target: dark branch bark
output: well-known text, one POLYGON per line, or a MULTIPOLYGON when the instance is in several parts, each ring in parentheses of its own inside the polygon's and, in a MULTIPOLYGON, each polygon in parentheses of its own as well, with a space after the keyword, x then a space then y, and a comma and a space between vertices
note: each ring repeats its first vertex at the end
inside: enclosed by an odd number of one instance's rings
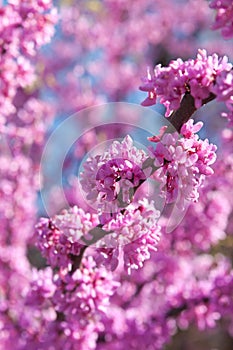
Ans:
POLYGON ((79 268, 82 260, 82 258, 87 247, 88 246, 83 246, 81 249, 80 254, 78 255, 71 255, 72 266, 71 273, 72 274, 79 268))
MULTIPOLYGON (((184 302, 182 305, 176 308, 173 308, 166 312, 168 313, 165 314, 165 318, 174 317, 178 317, 181 313, 183 311, 187 310, 189 307, 188 302, 184 302)), ((203 304, 201 303, 208 304, 209 300, 211 299, 207 297, 203 297, 202 299, 194 301, 194 305, 203 304)))
MULTIPOLYGON (((179 133, 182 126, 182 125, 188 121, 197 109, 195 106, 195 102, 193 97, 190 93, 186 93, 183 98, 180 105, 179 109, 174 111, 171 115, 167 118, 179 133)), ((212 93, 210 93, 209 97, 205 99, 202 101, 202 105, 204 105, 209 102, 213 100, 216 96, 212 93)))

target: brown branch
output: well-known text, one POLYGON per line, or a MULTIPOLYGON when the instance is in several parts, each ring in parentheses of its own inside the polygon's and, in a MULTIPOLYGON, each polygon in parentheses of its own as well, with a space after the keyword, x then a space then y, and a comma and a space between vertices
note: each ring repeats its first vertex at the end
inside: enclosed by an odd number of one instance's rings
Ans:
MULTIPOLYGON (((181 313, 189 308, 188 302, 184 302, 183 304, 178 307, 174 308, 171 309, 166 312, 165 317, 165 318, 174 317, 178 317, 181 313)), ((203 298, 193 301, 195 306, 196 306, 200 303, 208 304, 208 303, 210 300, 211 299, 207 297, 203 297, 203 298)))
POLYGON ((71 276, 76 270, 80 268, 81 262, 86 249, 91 245, 95 244, 97 242, 107 235, 113 233, 113 231, 106 231, 103 229, 103 225, 99 224, 88 232, 89 237, 82 236, 80 239, 80 243, 82 243, 83 247, 81 248, 80 253, 81 254, 77 255, 70 254, 70 256, 72 263, 72 267, 70 272, 71 276))
MULTIPOLYGON (((184 96, 180 104, 180 108, 176 110, 172 112, 172 113, 167 119, 175 128, 179 133, 182 126, 182 125, 188 121, 197 109, 195 106, 195 102, 193 96, 189 93, 187 92, 184 96)), ((202 105, 204 105, 209 102, 213 100, 216 96, 212 93, 210 93, 210 94, 207 98, 202 101, 202 105)))
POLYGON ((80 251, 80 254, 79 255, 75 255, 71 254, 70 256, 72 263, 72 268, 70 272, 72 274, 79 268, 82 260, 82 258, 87 247, 88 246, 83 246, 80 251))

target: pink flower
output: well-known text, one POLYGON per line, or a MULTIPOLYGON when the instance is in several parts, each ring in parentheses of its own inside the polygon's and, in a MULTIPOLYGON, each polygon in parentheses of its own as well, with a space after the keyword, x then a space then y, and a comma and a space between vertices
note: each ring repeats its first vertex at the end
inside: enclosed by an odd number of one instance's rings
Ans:
POLYGON ((86 236, 90 230, 98 224, 97 215, 85 214, 83 210, 75 206, 75 207, 63 211, 60 215, 56 215, 50 219, 42 217, 36 226, 36 232, 38 236, 38 244, 37 244, 43 255, 53 267, 66 267, 72 265, 71 257, 72 255, 76 256, 80 254, 81 248, 85 245, 82 241, 81 238, 86 236))
POLYGON ((139 186, 140 182, 145 180, 146 176, 142 169, 143 162, 146 160, 147 156, 145 152, 136 148, 133 144, 133 141, 130 136, 126 136, 122 142, 114 141, 107 151, 100 155, 88 158, 84 166, 84 170, 81 174, 81 184, 83 189, 87 195, 87 199, 98 205, 98 208, 107 213, 115 212, 119 208, 125 207, 131 200, 131 192, 135 187, 139 186))
POLYGON ((215 9, 217 12, 215 19, 215 21, 212 26, 212 29, 221 29, 221 32, 224 38, 229 38, 233 36, 233 5, 231 0, 211 0, 209 5, 211 9, 215 9))
POLYGON ((111 219, 110 219, 104 224, 103 229, 111 233, 98 242, 97 247, 100 248, 99 254, 103 255, 101 260, 107 267, 110 263, 111 269, 115 269, 118 264, 118 258, 123 252, 124 261, 124 265, 127 272, 130 273, 131 269, 137 269, 143 267, 144 261, 150 259, 150 251, 155 251, 160 238, 160 227, 157 223, 160 213, 155 207, 154 202, 149 202, 145 199, 135 203, 130 204, 123 212, 118 213, 111 219))
POLYGON ((217 77, 223 72, 229 72, 232 66, 228 61, 226 56, 220 58, 215 54, 208 56, 206 50, 199 49, 197 55, 196 59, 190 59, 186 61, 183 61, 179 58, 170 62, 170 64, 166 67, 162 67, 161 64, 157 65, 154 69, 153 75, 148 73, 147 77, 143 79, 143 84, 140 89, 148 92, 148 98, 142 103, 143 105, 154 104, 156 103, 156 96, 166 108, 166 112, 165 116, 169 116, 173 110, 177 110, 185 93, 190 93, 193 97, 195 101, 195 107, 200 108, 203 102, 211 93, 217 77))
POLYGON ((72 275, 60 273, 55 276, 56 291, 53 297, 53 302, 57 311, 64 313, 70 322, 74 319, 79 319, 81 323, 87 323, 90 318, 96 318, 101 314, 105 313, 109 304, 109 300, 119 285, 119 283, 113 280, 112 273, 103 268, 97 267, 95 261, 91 256, 83 258, 81 267, 75 271, 72 275))
POLYGON ((213 174, 213 170, 210 166, 216 161, 216 147, 207 140, 201 141, 196 133, 201 129, 203 123, 199 122, 194 125, 193 120, 190 120, 182 126, 181 131, 182 137, 178 140, 178 133, 170 134, 165 133, 157 144, 155 149, 151 148, 151 153, 155 160, 154 164, 160 168, 153 173, 153 178, 157 181, 161 182, 161 195, 166 198, 167 203, 176 202, 178 207, 183 208, 186 200, 193 201, 197 201, 199 196, 198 189, 203 183, 205 176, 213 174))

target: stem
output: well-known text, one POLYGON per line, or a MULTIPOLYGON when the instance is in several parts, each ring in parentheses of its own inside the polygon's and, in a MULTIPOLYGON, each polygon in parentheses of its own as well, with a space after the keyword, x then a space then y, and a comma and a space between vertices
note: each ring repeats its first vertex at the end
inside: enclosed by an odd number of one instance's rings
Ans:
MULTIPOLYGON (((195 106, 195 101, 192 95, 188 92, 184 95, 184 96, 180 104, 180 108, 174 111, 173 111, 171 115, 167 118, 179 133, 182 126, 182 125, 188 121, 197 109, 195 106)), ((213 100, 216 96, 212 93, 210 93, 210 94, 207 98, 202 101, 202 105, 204 105, 209 102, 213 100)))
MULTIPOLYGON (((166 312, 165 317, 166 318, 172 317, 176 317, 180 315, 182 311, 188 310, 189 306, 187 302, 184 302, 181 306, 174 308, 171 309, 166 312)), ((201 303, 207 304, 210 300, 210 298, 206 297, 204 297, 199 300, 194 301, 194 305, 203 304, 201 303)))
POLYGON ((75 272, 80 266, 82 258, 87 247, 88 246, 83 246, 81 249, 80 254, 78 255, 71 255, 72 265, 71 274, 75 272))

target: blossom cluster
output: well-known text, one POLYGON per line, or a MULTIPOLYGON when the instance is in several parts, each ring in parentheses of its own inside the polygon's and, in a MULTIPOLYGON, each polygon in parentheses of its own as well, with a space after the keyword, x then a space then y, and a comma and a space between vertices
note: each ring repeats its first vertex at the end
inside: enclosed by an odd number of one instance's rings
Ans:
POLYGON ((166 67, 162 67, 162 64, 157 65, 152 73, 148 70, 147 76, 143 80, 143 85, 140 86, 140 90, 148 92, 148 96, 142 104, 146 106, 156 104, 157 97, 166 108, 166 117, 170 116, 171 112, 178 109, 180 106, 181 101, 185 94, 189 94, 194 98, 195 108, 200 108, 205 101, 209 98, 212 92, 220 100, 226 102, 227 106, 231 106, 228 116, 230 120, 232 116, 232 100, 229 94, 230 86, 232 79, 232 65, 228 62, 228 58, 225 56, 219 58, 217 54, 215 54, 208 56, 206 50, 199 50, 196 59, 191 59, 184 61, 179 58, 170 62, 170 64, 166 67))
POLYGON ((181 253, 189 252, 191 245, 193 252, 208 251, 213 245, 217 245, 221 241, 227 238, 226 230, 231 212, 231 204, 227 196, 224 196, 222 191, 214 189, 214 187, 217 181, 218 174, 214 174, 213 179, 212 190, 204 185, 202 189, 200 189, 200 196, 203 200, 191 204, 188 208, 186 215, 186 219, 182 221, 179 225, 173 232, 174 241, 173 245, 173 249, 181 253))
POLYGON ((195 122, 191 119, 181 127, 181 133, 182 137, 180 139, 178 132, 161 134, 159 138, 152 137, 151 140, 156 143, 156 148, 151 148, 151 154, 154 159, 155 166, 160 167, 153 173, 153 178, 160 182, 161 182, 161 194, 166 198, 166 202, 169 203, 176 202, 177 206, 183 209, 186 201, 197 201, 199 196, 198 190, 203 183, 206 176, 213 174, 213 170, 210 166, 216 161, 216 146, 212 144, 206 139, 203 142, 196 133, 202 128, 203 124, 202 122, 194 123, 195 122))
MULTIPOLYGON (((96 205, 100 209, 102 213, 115 213, 121 208, 130 203, 132 195, 131 192, 135 187, 139 186, 140 182, 146 180, 146 175, 142 168, 144 162, 148 157, 144 151, 133 146, 133 140, 129 135, 124 138, 122 142, 114 141, 107 151, 100 155, 93 157, 89 157, 83 166, 84 170, 81 174, 81 181, 82 188, 86 195, 87 200, 96 205)), ((102 216, 102 224, 104 219, 102 216)))
POLYGON ((10 0, 7 5, 1 8, 0 17, 0 37, 1 35, 0 48, 1 57, 0 64, 0 80, 1 84, 0 103, 1 113, 0 124, 4 124, 6 117, 10 114, 15 112, 16 110, 12 102, 16 94, 18 88, 24 88, 34 82, 36 77, 34 68, 30 61, 31 57, 35 56, 37 49, 49 42, 54 32, 54 25, 57 20, 57 11, 53 6, 52 1, 42 1, 36 0, 30 1, 10 0))
POLYGON ((225 103, 228 110, 227 111, 222 113, 222 116, 228 118, 230 122, 231 125, 233 121, 233 75, 232 70, 230 71, 223 71, 217 76, 216 80, 216 84, 212 87, 212 91, 216 96, 216 100, 225 103))
MULTIPOLYGON (((181 256, 177 252, 169 250, 169 252, 164 250, 154 255, 143 270, 137 271, 132 277, 130 281, 124 279, 112 302, 113 306, 104 322, 106 338, 96 349, 118 349, 123 339, 128 348, 137 350, 138 348, 147 349, 153 343, 153 349, 163 349, 164 345, 170 341, 173 334, 179 330, 186 330, 194 323, 200 331, 216 328, 218 322, 222 315, 230 319, 229 326, 231 322, 232 292, 230 292, 233 280, 231 265, 227 259, 220 255, 213 257, 207 254, 196 256, 191 255, 181 256), (147 334, 147 338, 141 335, 147 334)), ((170 234, 165 241, 171 241, 175 238, 170 234)))
POLYGON ((118 266, 119 258, 123 257, 125 270, 130 274, 131 270, 134 269, 142 268, 146 260, 150 259, 151 252, 157 251, 157 247, 160 237, 160 227, 157 222, 160 216, 160 212, 155 209, 155 203, 146 199, 130 204, 124 211, 120 212, 113 218, 108 220, 108 222, 104 224, 103 229, 111 233, 98 242, 97 246, 99 255, 98 260, 102 262, 106 266, 110 265, 111 269, 114 270, 118 266))
MULTIPOLYGON (((59 106, 59 111, 64 110, 68 113, 72 113, 84 108, 108 101, 123 101, 126 97, 138 83, 138 76, 143 74, 146 65, 156 61, 161 61, 166 54, 174 56, 181 55, 190 56, 198 49, 201 30, 208 30, 211 24, 210 15, 211 11, 206 1, 200 0, 180 0, 179 2, 158 0, 154 2, 150 0, 134 0, 134 6, 129 2, 118 0, 113 2, 108 0, 98 1, 81 0, 77 3, 73 1, 67 6, 66 2, 62 2, 60 9, 61 26, 59 30, 59 35, 53 45, 53 54, 45 60, 46 70, 53 77, 51 87, 57 97, 56 101, 59 106), (53 57, 58 57, 55 63, 53 57)), ((210 48, 220 47, 213 36, 205 43, 210 48)), ((222 48, 230 50, 228 46, 221 43, 222 48)))
POLYGON ((97 266, 93 258, 90 256, 83 259, 81 266, 71 275, 66 273, 66 271, 61 271, 57 277, 55 274, 55 280, 56 290, 53 299, 56 306, 55 308, 57 312, 64 313, 70 320, 79 318, 81 323, 90 318, 94 319, 100 313, 106 313, 109 303, 109 299, 113 294, 115 290, 118 286, 118 282, 114 281, 111 273, 104 268, 101 268, 97 266))
POLYGON ((131 269, 137 269, 143 267, 144 261, 150 259, 150 253, 157 250, 157 246, 160 236, 160 227, 157 223, 160 213, 155 207, 154 203, 145 199, 136 203, 132 203, 122 212, 117 213, 114 217, 108 219, 102 227, 100 228, 102 235, 98 237, 98 226, 99 222, 97 214, 87 214, 81 209, 76 206, 57 215, 49 219, 45 218, 41 218, 36 226, 37 236, 37 244, 43 255, 52 267, 66 268, 71 271, 76 260, 87 246, 95 244, 98 254, 96 258, 99 264, 103 264, 108 268, 112 270, 116 268, 123 253, 124 265, 125 269, 130 273, 131 269))
POLYGON ((87 233, 98 224, 97 215, 86 214, 82 209, 75 206, 68 210, 64 210, 60 215, 56 215, 52 218, 41 218, 36 227, 38 238, 38 247, 44 256, 52 267, 64 267, 68 268, 72 262, 72 256, 78 256, 80 253, 84 245, 82 238, 89 234, 87 233))
POLYGON ((212 29, 221 29, 221 32, 224 38, 228 38, 233 37, 233 5, 231 0, 211 0, 209 6, 213 9, 217 10, 217 14, 216 15, 214 24, 212 25, 212 29))
POLYGON ((3 153, 0 157, 0 195, 1 199, 0 206, 0 215, 1 219, 0 224, 1 233, 0 240, 2 246, 14 245, 24 247, 26 242, 32 235, 31 227, 34 225, 35 219, 35 210, 34 203, 36 199, 36 194, 31 189, 33 188, 38 189, 38 180, 36 175, 31 176, 32 161, 21 154, 14 157, 7 155, 3 153), (18 227, 22 227, 19 231, 18 227), (14 201, 12 198, 14 195, 14 201))
POLYGON ((32 273, 30 285, 24 289, 24 295, 25 301, 24 308, 24 312, 21 317, 18 327, 30 327, 30 332, 24 335, 24 343, 22 347, 26 349, 33 348, 42 349, 42 347, 54 349, 54 345, 59 340, 59 346, 64 343, 65 349, 73 349, 73 345, 82 349, 90 349, 95 348, 97 337, 97 333, 101 328, 101 319, 107 311, 111 297, 119 286, 119 282, 114 280, 112 273, 103 268, 99 268, 92 257, 84 257, 79 269, 72 274, 65 269, 61 269, 55 273, 50 267, 38 271, 34 269, 32 273), (31 314, 32 310, 35 310, 35 314, 31 314))
MULTIPOLYGON (((41 152, 41 148, 44 141, 47 128, 50 124, 54 116, 54 108, 49 103, 45 102, 38 98, 26 96, 27 98, 22 106, 17 106, 17 101, 15 104, 16 112, 8 116, 7 124, 3 125, 0 125, 0 131, 5 141, 9 146, 11 152, 15 154, 24 153, 27 157, 30 156, 30 162, 32 159, 33 165, 38 164, 41 152)), ((21 90, 21 93, 17 91, 17 96, 15 97, 15 101, 21 98, 26 98, 21 90)))

